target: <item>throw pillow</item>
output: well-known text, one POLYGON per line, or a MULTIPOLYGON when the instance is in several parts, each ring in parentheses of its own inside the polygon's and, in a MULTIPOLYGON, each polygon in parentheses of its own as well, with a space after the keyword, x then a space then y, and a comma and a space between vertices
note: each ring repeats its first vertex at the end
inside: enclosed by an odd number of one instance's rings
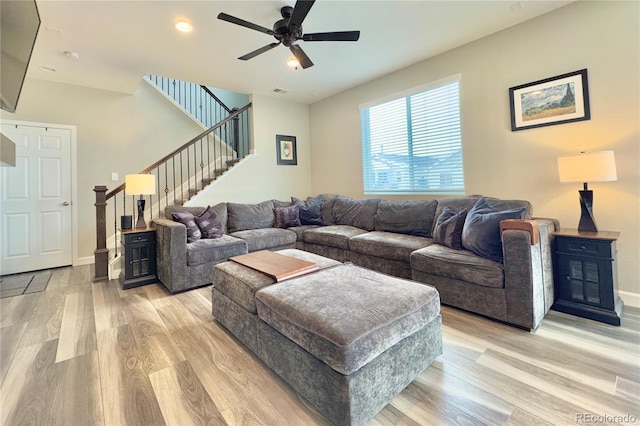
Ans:
POLYGON ((456 213, 453 209, 446 207, 437 219, 433 234, 433 238, 434 242, 447 247, 458 250, 463 250, 462 241, 462 236, 463 228, 468 211, 464 209, 456 213))
POLYGON ((223 235, 223 231, 221 222, 218 218, 215 212, 211 206, 208 206, 203 213, 202 213, 194 218, 202 234, 202 239, 209 239, 218 238, 223 235))
POLYGON ((296 204, 288 207, 278 207, 274 208, 274 217, 275 215, 274 227, 279 228, 286 228, 290 227, 301 226, 301 223, 299 217, 299 208, 296 204))
POLYGON ((172 215, 174 221, 182 223, 186 226, 187 234, 187 243, 191 243, 201 239, 202 235, 200 230, 195 220, 195 218, 192 213, 186 212, 180 212, 174 213, 172 215))
POLYGON ((483 197, 478 200, 474 206, 468 213, 463 227, 462 236, 462 244, 464 248, 482 257, 498 262, 502 262, 503 258, 501 237, 499 227, 501 221, 507 219, 523 219, 526 213, 526 208, 517 208, 506 210, 498 211, 483 197))
POLYGON ((322 200, 322 196, 320 195, 313 198, 307 198, 306 202, 300 199, 293 197, 291 197, 292 202, 299 207, 299 219, 302 225, 323 225, 321 214, 322 200))

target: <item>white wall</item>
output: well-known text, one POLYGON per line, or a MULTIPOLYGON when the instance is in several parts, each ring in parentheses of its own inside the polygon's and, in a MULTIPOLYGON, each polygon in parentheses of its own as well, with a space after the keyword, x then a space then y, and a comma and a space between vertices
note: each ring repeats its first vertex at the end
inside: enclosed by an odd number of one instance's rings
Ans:
MULTIPOLYGON (((141 84, 137 91, 131 95, 33 79, 29 79, 25 82, 17 112, 13 114, 2 112, 1 119, 16 120, 77 126, 77 178, 78 200, 73 200, 78 206, 78 230, 77 241, 79 258, 93 259, 93 252, 96 248, 95 195, 93 188, 97 185, 105 185, 111 190, 123 183, 126 174, 138 172, 203 131, 194 121, 183 115, 163 96, 146 84, 141 84), (119 173, 119 181, 111 182, 111 172, 119 173)), ((107 230, 113 229, 113 224, 107 223, 107 230)))
POLYGON ((207 190, 192 199, 188 205, 209 205, 224 201, 243 203, 254 203, 270 199, 290 200, 290 196, 305 197, 311 195, 311 168, 308 106, 273 98, 261 96, 252 96, 253 135, 255 155, 245 161, 245 163, 233 168, 207 190), (295 136, 297 147, 297 165, 277 165, 276 148, 276 134, 295 136))
POLYGON ((533 203, 534 215, 558 218, 563 227, 576 228, 580 212, 577 194, 582 184, 561 184, 558 180, 556 159, 558 155, 588 150, 613 149, 616 155, 618 182, 593 183, 595 216, 600 229, 621 231, 618 247, 619 288, 625 292, 640 293, 640 225, 640 129, 639 2, 591 2, 581 1, 461 47, 314 104, 310 108, 311 129, 312 193, 332 192, 363 198, 359 104, 376 99, 454 74, 461 73, 461 106, 466 193, 528 200, 533 203), (507 88, 584 68, 588 69, 592 120, 511 132, 507 88))

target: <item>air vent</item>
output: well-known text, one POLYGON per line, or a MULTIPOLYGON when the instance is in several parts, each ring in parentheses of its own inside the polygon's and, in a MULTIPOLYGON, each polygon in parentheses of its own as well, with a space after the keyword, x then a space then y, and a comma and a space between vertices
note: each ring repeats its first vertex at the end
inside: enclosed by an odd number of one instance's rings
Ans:
POLYGON ((274 91, 272 92, 277 93, 284 94, 288 93, 288 90, 286 89, 280 88, 276 88, 272 90, 274 91))

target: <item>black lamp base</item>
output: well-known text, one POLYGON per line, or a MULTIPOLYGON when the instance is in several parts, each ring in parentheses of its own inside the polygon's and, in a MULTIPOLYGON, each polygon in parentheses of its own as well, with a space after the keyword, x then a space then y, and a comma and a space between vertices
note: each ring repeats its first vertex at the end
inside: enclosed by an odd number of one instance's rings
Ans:
POLYGON ((580 197, 581 215, 578 227, 578 231, 585 232, 597 232, 597 228, 594 217, 593 212, 593 190, 579 190, 580 197))
POLYGON ((145 199, 141 198, 137 201, 138 215, 136 223, 136 228, 138 229, 147 227, 144 217, 145 199))

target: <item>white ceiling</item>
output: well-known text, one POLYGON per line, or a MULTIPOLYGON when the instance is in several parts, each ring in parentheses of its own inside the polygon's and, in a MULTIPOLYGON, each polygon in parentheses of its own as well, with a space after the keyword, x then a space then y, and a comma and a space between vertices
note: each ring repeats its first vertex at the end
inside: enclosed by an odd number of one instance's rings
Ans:
POLYGON ((299 42, 315 64, 312 68, 292 70, 284 63, 293 54, 281 45, 247 62, 235 58, 275 41, 271 36, 216 19, 218 13, 223 12, 269 28, 280 18, 280 7, 294 4, 294 0, 234 1, 63 1, 37 0, 42 23, 29 69, 29 77, 133 94, 143 74, 154 74, 199 83, 240 93, 280 96, 302 103, 311 103, 537 16, 567 4, 572 1, 353 1, 317 0, 303 24, 305 33, 347 30, 361 30, 359 42, 299 42), (191 33, 178 33, 173 25, 180 18, 187 18, 194 27, 191 33), (71 59, 64 55, 65 51, 78 52, 80 59, 71 59), (282 88, 290 91, 284 95, 274 95, 273 88, 282 88), (41 66, 56 68, 56 72, 42 71, 41 66))

